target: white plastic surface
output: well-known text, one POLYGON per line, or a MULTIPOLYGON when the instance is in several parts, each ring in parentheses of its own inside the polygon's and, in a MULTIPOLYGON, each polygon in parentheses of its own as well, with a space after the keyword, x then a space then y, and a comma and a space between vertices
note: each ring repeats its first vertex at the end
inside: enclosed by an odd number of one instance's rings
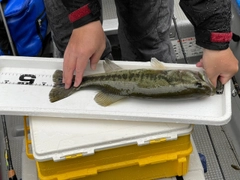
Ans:
POLYGON ((95 151, 103 150, 133 144, 137 144, 140 146, 149 144, 149 140, 157 140, 161 138, 166 138, 166 140, 175 140, 180 136, 186 135, 190 134, 193 128, 193 125, 178 124, 172 123, 141 122, 123 121, 93 120, 88 120, 71 118, 59 118, 37 117, 29 117, 30 135, 32 142, 32 151, 35 159, 39 161, 53 160, 56 161, 65 159, 65 156, 80 154, 87 155, 94 154, 95 151))
MULTIPOLYGON (((196 124, 221 125, 228 123, 231 117, 231 89, 230 82, 227 82, 223 95, 216 95, 202 99, 180 100, 148 99, 144 99, 130 98, 126 99, 107 107, 101 107, 93 100, 99 89, 84 89, 74 94, 69 97, 54 103, 50 103, 49 98, 49 93, 52 87, 27 85, 0 84, 0 113, 8 115, 25 115, 36 116, 59 117, 93 119, 118 120, 135 121, 160 122, 171 122, 196 124)), ((0 72, 13 72, 22 73, 52 75, 55 70, 62 68, 62 59, 25 57, 12 57, 0 56, 0 72)), ((124 68, 150 68, 150 62, 136 62, 116 61, 117 64, 124 68)), ((191 68, 196 69, 195 65, 177 64, 166 64, 167 67, 178 68, 191 68)), ((96 73, 103 72, 102 62, 99 62, 97 70, 93 71, 88 67, 85 74, 96 73)))
MULTIPOLYGON (((193 151, 190 156, 189 166, 189 170, 187 174, 183 176, 183 179, 186 180, 205 180, 203 169, 196 147, 193 140, 192 139, 193 151)), ((22 179, 25 180, 38 180, 36 168, 36 164, 34 160, 31 160, 27 158, 26 154, 25 149, 23 149, 22 158, 22 179)), ((176 180, 176 177, 171 177, 173 178, 167 178, 157 179, 160 180, 176 180)), ((22 146, 25 147, 25 145, 22 146)))

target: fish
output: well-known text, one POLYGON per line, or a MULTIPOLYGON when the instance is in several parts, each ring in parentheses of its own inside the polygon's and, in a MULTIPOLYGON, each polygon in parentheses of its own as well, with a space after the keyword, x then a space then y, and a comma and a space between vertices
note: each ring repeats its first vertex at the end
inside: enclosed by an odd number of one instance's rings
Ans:
MULTIPOLYGON (((101 106, 108 106, 123 99, 131 97, 148 98, 165 98, 174 99, 197 98, 207 97, 216 94, 216 90, 205 74, 205 71, 201 71, 184 69, 167 69, 164 64, 155 58, 151 58, 151 64, 152 68, 124 69, 108 59, 103 60, 103 65, 105 72, 83 76, 81 84, 77 87, 72 86, 68 89, 65 89, 62 82, 63 74, 63 70, 56 70, 53 75, 54 86, 49 93, 49 98, 52 103, 68 97, 86 87, 94 87, 99 89, 99 91, 94 98, 95 102, 101 106)), ((74 77, 73 79, 73 85, 74 83, 74 77)))

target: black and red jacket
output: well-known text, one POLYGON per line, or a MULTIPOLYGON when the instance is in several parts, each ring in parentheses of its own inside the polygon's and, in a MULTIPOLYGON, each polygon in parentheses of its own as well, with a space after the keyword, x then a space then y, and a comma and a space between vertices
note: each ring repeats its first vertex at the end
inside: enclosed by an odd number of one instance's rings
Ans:
MULTIPOLYGON (((195 30, 196 42, 198 45, 206 49, 219 50, 227 49, 229 46, 229 42, 232 38, 231 25, 231 0, 180 0, 180 5, 183 11, 187 17, 193 25, 195 30)), ((100 19, 101 6, 98 0, 61 0, 69 12, 69 18, 72 23, 74 28, 80 27, 86 24, 100 19)))
POLYGON ((101 10, 101 6, 99 2, 99 0, 62 0, 63 3, 66 8, 69 12, 69 20, 73 23, 73 27, 76 28, 80 27, 91 22, 98 20, 100 20, 101 10))

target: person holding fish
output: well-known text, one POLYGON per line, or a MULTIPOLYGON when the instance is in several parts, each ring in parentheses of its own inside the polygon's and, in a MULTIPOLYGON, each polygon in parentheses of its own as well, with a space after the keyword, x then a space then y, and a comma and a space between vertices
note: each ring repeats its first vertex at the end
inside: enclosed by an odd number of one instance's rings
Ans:
MULTIPOLYGON (((49 19, 51 29, 52 28, 56 45, 64 53, 63 74, 63 81, 65 84, 65 89, 69 89, 72 84, 73 75, 75 74, 74 87, 78 87, 82 83, 83 74, 90 59, 91 69, 95 69, 99 60, 103 58, 110 53, 110 47, 103 30, 101 23, 101 3, 97 0, 63 0, 60 2, 57 0, 45 0, 47 12, 49 19), (63 42, 64 37, 67 40, 63 42), (66 32, 65 36, 63 32, 66 32)), ((122 56, 122 59, 136 61, 149 61, 151 57, 155 57, 159 60, 165 62, 172 63, 176 62, 174 52, 169 37, 169 31, 173 14, 173 6, 174 0, 115 0, 119 24, 118 32, 122 56)), ((185 14, 194 26, 197 45, 204 47, 202 59, 195 65, 205 69, 207 76, 215 88, 218 78, 224 85, 238 70, 238 61, 228 46, 232 36, 230 24, 231 20, 231 0, 225 0, 219 1, 215 0, 180 0, 180 6, 185 14)))

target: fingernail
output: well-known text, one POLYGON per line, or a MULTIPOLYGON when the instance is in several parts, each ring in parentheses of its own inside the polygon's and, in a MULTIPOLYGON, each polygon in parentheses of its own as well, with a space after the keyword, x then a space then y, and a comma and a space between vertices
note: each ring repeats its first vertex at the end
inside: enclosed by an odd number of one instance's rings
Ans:
POLYGON ((70 86, 67 84, 65 84, 65 89, 69 89, 70 86))
POLYGON ((79 83, 74 82, 74 87, 77 87, 81 84, 79 83))

